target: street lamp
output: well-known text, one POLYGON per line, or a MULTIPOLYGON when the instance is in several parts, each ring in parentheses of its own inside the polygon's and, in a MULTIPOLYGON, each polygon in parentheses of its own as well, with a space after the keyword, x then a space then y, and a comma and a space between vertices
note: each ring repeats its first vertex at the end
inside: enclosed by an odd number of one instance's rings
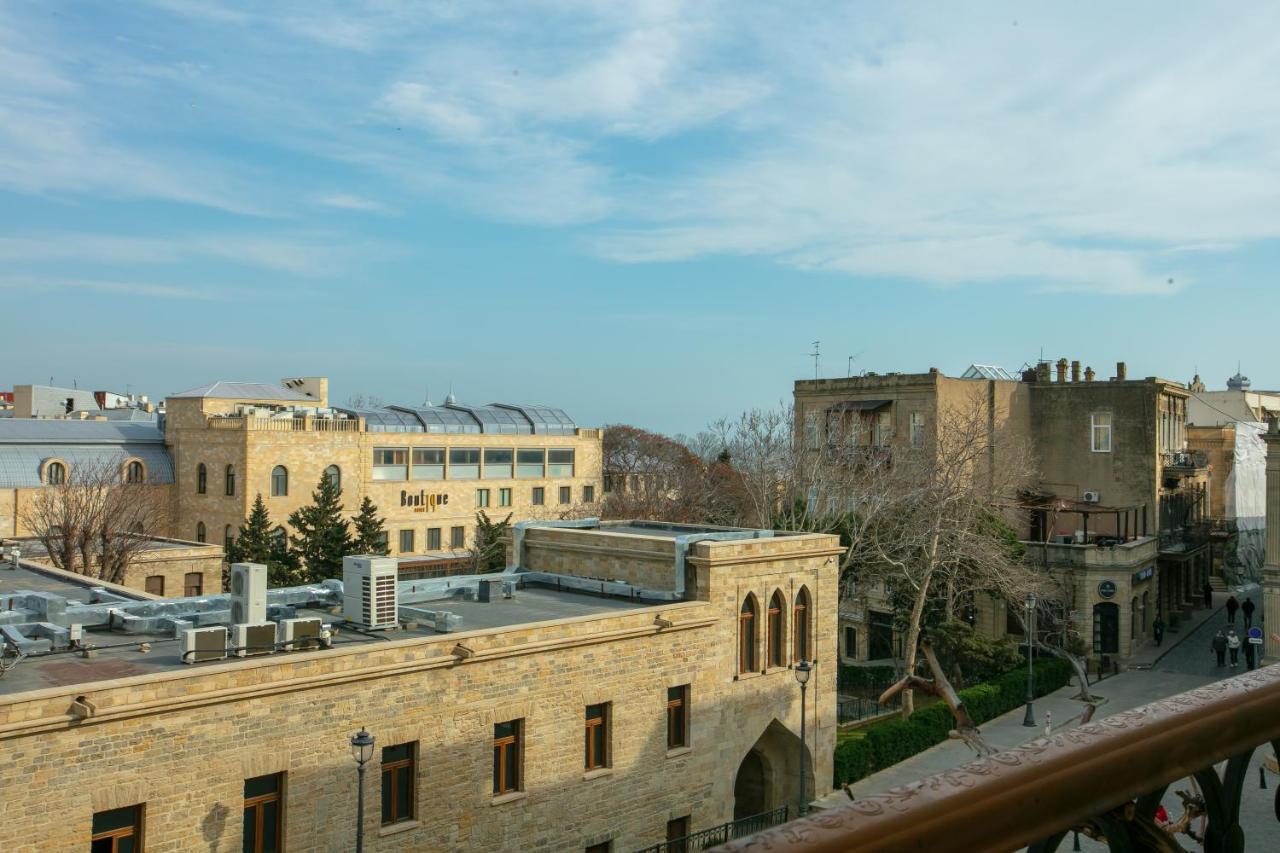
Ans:
POLYGON ((1025 604, 1027 615, 1026 623, 1027 645, 1027 682, 1026 707, 1023 726, 1028 727, 1035 727, 1036 723, 1032 705, 1034 696, 1033 677, 1033 646, 1036 600, 1036 596, 1032 591, 1026 595, 1025 604))
POLYGON ((357 762, 358 772, 358 805, 357 816, 356 853, 363 853, 364 811, 364 795, 363 784, 365 772, 365 766, 372 758, 376 739, 363 728, 349 740, 353 758, 357 762))
POLYGON ((802 660, 793 667, 796 680, 800 686, 801 694, 800 756, 799 769, 799 801, 798 812, 799 816, 807 815, 807 805, 805 789, 806 727, 806 689, 812 668, 809 662, 802 660))

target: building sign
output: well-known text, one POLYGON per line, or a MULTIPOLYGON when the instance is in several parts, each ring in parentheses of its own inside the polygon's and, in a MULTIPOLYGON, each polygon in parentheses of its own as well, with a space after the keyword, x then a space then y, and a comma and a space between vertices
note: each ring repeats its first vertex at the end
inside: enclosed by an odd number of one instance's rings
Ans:
POLYGON ((1105 599, 1111 599, 1116 593, 1116 586, 1113 581, 1107 580, 1099 583, 1097 589, 1099 596, 1105 599))
POLYGON ((1154 565, 1147 567, 1132 575, 1132 583, 1136 584, 1151 578, 1154 573, 1154 565))
POLYGON ((1250 644, 1263 645, 1263 636, 1262 629, 1257 627, 1249 628, 1248 637, 1248 641, 1250 644))
POLYGON ((448 505, 448 493, 427 493, 422 489, 416 494, 410 493, 405 490, 400 491, 400 506, 414 508, 414 512, 422 512, 433 511, 438 507, 448 505))

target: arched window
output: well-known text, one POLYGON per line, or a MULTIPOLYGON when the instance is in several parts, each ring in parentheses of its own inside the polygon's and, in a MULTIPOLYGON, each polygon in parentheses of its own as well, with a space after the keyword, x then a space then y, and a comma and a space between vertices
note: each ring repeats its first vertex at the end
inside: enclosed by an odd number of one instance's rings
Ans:
POLYGON ((757 627, 757 611, 756 600, 752 594, 748 594, 744 600, 740 610, 739 621, 739 673, 745 673, 756 671, 757 627))
POLYGON ((232 525, 226 525, 224 529, 224 549, 229 552, 234 543, 234 531, 232 525))
POLYGON ((793 617, 793 632, 794 636, 793 661, 810 660, 810 617, 811 609, 810 597, 806 586, 801 588, 795 599, 793 617))
POLYGON ((288 474, 287 469, 283 466, 278 465, 273 468, 271 476, 271 496, 287 496, 288 492, 288 474))
POLYGON ((196 541, 200 543, 206 543, 206 526, 204 522, 201 521, 196 524, 196 541))
POLYGON ((341 489, 341 472, 338 466, 334 465, 329 465, 324 472, 324 476, 328 479, 335 489, 341 489))
POLYGON ((784 618, 785 604, 781 591, 775 591, 770 600, 767 615, 767 665, 773 667, 781 667, 785 665, 784 636, 784 618))
POLYGON ((125 468, 124 475, 125 482, 131 484, 139 484, 144 482, 145 478, 145 470, 142 462, 136 459, 128 462, 125 468))
POLYGON ((67 471, 66 467, 62 462, 56 461, 52 461, 45 464, 45 480, 47 485, 60 485, 65 483, 67 471))
POLYGON ((227 465, 225 471, 225 494, 229 496, 234 496, 236 492, 235 489, 235 470, 233 465, 227 465))
POLYGON ((197 494, 207 494, 207 484, 208 474, 206 464, 200 463, 197 468, 197 494))

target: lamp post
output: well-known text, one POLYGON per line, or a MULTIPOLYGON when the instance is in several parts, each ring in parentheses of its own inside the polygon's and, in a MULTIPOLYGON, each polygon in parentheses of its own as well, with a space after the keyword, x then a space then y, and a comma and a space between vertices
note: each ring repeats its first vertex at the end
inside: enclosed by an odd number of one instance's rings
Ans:
POLYGON ((373 756, 375 738, 362 727, 360 731, 350 739, 350 743, 353 759, 357 762, 358 772, 358 781, 356 853, 363 853, 364 815, 364 793, 363 784, 366 764, 373 756))
POLYGON ((1033 710, 1034 687, 1033 682, 1033 647, 1036 598, 1035 593, 1027 593, 1025 601, 1025 605, 1027 613, 1026 627, 1027 639, 1027 682, 1026 705, 1023 727, 1035 727, 1036 723, 1033 710))
POLYGON ((795 665, 794 670, 795 677, 800 687, 801 695, 800 749, 799 774, 799 796, 798 815, 803 816, 807 814, 806 782, 805 776, 806 740, 806 689, 812 668, 809 662, 802 660, 795 665))

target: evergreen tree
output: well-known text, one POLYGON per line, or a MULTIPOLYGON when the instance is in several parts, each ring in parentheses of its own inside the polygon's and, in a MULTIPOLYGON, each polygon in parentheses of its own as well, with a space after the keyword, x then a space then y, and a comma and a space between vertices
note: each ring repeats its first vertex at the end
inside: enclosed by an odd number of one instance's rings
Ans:
POLYGON ((366 494, 361 503, 358 514, 352 517, 354 532, 352 545, 354 553, 387 556, 389 551, 388 537, 384 525, 385 519, 377 515, 377 507, 366 494))
POLYGON ((312 582, 341 575, 343 555, 351 553, 351 539, 348 521, 342 516, 341 488, 330 478, 322 474, 310 505, 301 508, 289 516, 289 523, 295 532, 291 539, 292 546, 305 567, 306 580, 312 582))
MULTIPOLYGON (((287 538, 272 528, 270 517, 261 494, 257 493, 250 514, 240 527, 236 539, 227 551, 227 563, 248 562, 264 564, 268 567, 268 584, 272 587, 278 587, 298 585, 304 582, 296 555, 288 549, 287 538)), ((224 589, 228 582, 224 576, 224 589)))
POLYGON ((504 541, 510 526, 511 514, 501 521, 492 521, 482 509, 477 512, 475 536, 473 540, 472 557, 473 570, 477 573, 499 572, 505 568, 505 548, 504 541))

